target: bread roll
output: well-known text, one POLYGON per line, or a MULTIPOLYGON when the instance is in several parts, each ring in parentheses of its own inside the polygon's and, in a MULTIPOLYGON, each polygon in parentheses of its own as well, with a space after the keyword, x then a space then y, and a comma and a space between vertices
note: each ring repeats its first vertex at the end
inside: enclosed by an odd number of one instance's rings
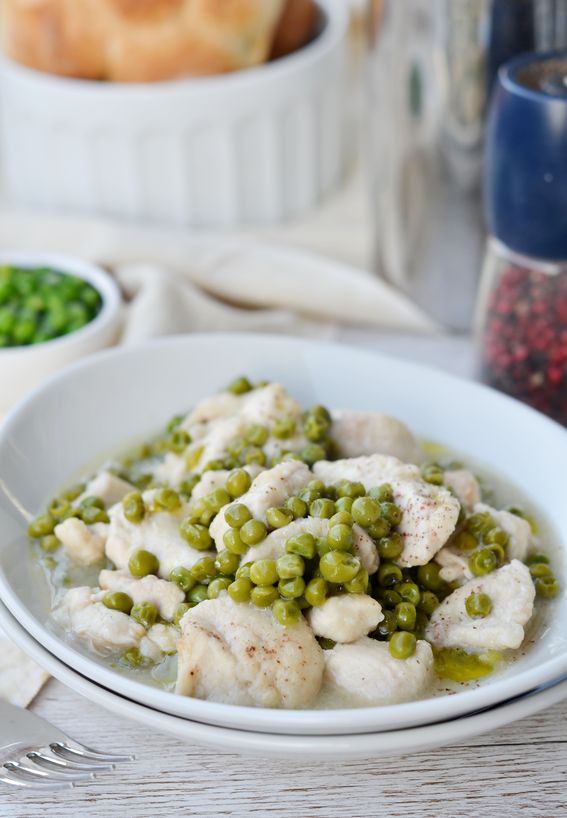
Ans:
POLYGON ((314 0, 287 0, 285 7, 275 34, 271 55, 272 59, 284 56, 297 50, 309 42, 314 35, 317 19, 317 9, 314 0))
POLYGON ((147 82, 188 76, 212 74, 244 69, 261 63, 269 57, 276 32, 286 6, 286 0, 2 0, 4 49, 17 62, 45 72, 88 79, 102 79, 127 82, 147 82))

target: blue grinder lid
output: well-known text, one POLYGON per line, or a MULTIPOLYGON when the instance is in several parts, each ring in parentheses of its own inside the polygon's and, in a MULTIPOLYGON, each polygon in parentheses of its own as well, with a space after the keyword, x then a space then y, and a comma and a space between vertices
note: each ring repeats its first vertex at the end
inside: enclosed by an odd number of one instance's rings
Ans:
POLYGON ((485 203, 490 231, 503 243, 517 252, 545 260, 567 260, 567 51, 525 54, 506 63, 499 71, 490 111, 487 134, 485 170, 485 203))

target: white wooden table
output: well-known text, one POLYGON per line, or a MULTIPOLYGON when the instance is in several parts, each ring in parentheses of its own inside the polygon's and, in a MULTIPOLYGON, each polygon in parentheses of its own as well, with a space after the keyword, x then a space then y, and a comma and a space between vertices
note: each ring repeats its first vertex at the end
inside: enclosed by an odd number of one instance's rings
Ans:
MULTIPOLYGON (((137 760, 97 777, 96 781, 66 793, 32 795, 0 789, 0 818, 174 818, 182 816, 221 818, 225 816, 299 818, 481 818, 567 818, 567 701, 537 716, 455 746, 399 758, 337 763, 266 761, 224 754, 187 744, 115 717, 77 695, 51 679, 33 704, 33 709, 88 745, 114 752, 135 752, 137 760)), ((409 338, 384 338, 343 331, 341 339, 433 364, 461 374, 473 374, 472 345, 465 339, 415 341, 409 338)))

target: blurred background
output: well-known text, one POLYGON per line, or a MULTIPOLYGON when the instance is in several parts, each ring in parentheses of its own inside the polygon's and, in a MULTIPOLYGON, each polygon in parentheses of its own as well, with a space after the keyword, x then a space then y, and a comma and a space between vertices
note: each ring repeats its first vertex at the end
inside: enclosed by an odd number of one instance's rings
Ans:
MULTIPOLYGON (((110 273, 124 303, 121 328, 63 356, 36 358, 28 377, 12 374, 15 399, 41 375, 99 346, 169 333, 221 329, 262 330, 340 338, 476 376, 567 422, 567 322, 565 189, 567 0, 186 0, 2 0, 2 60, 0 72, 0 253, 32 253, 27 262, 5 257, 6 266, 49 266, 73 273, 73 259, 91 262, 110 273), (527 55, 527 66, 503 72, 527 55)), ((97 316, 80 310, 70 284, 62 306, 45 296, 46 283, 38 276, 41 299, 24 303, 9 292, 30 288, 4 272, 7 290, 0 311, 0 348, 37 346, 62 336, 53 326, 81 328, 97 316)))

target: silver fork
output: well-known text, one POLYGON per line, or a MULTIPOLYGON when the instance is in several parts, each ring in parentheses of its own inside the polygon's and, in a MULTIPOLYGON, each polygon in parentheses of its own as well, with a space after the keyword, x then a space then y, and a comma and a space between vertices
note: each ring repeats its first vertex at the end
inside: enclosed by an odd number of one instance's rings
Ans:
POLYGON ((97 772, 114 768, 115 763, 132 760, 134 756, 103 753, 97 752, 75 741, 39 716, 0 699, 0 781, 20 788, 51 789, 61 789, 73 787, 77 782, 92 779, 97 772))

